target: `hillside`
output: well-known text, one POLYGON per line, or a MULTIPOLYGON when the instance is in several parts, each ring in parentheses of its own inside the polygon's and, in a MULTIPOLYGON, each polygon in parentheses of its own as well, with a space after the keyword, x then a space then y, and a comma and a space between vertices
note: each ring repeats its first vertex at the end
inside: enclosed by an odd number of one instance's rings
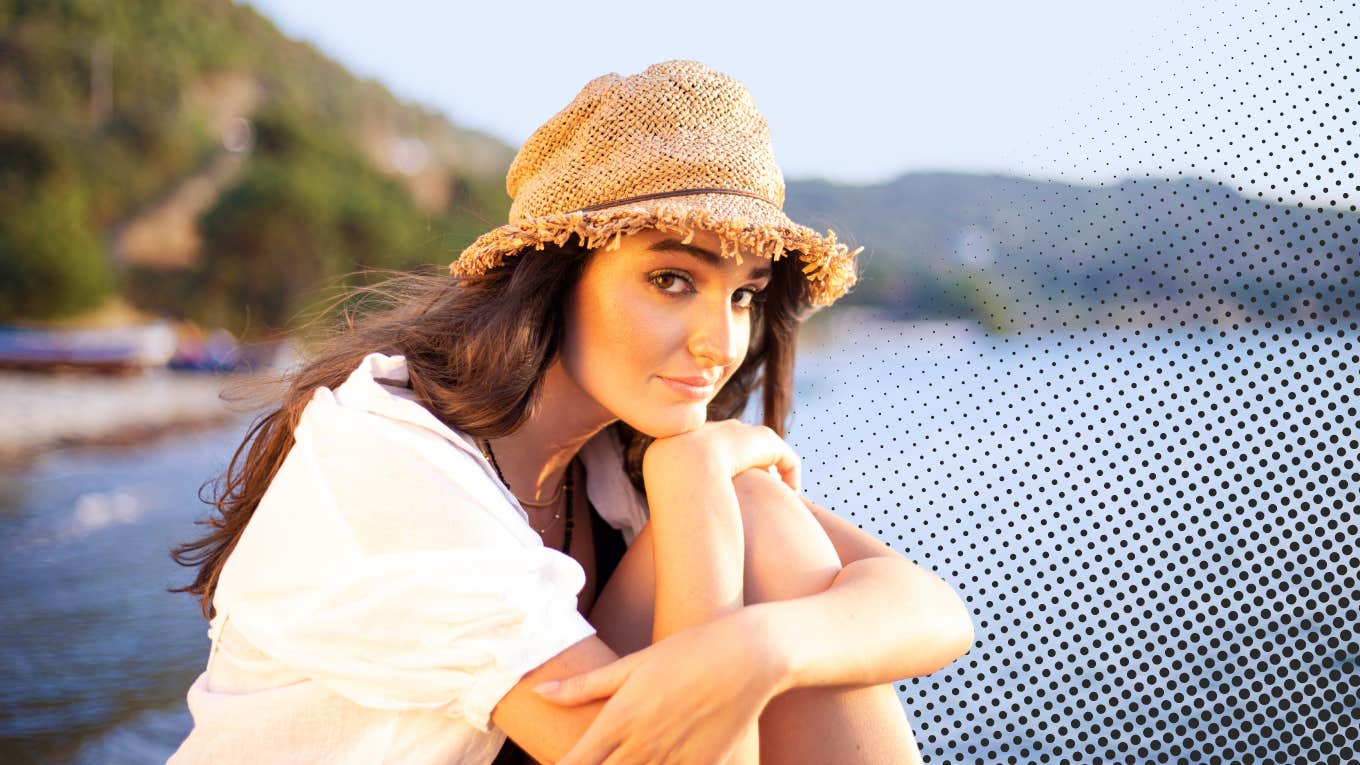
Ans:
POLYGON ((1208 180, 1187 178, 1142 178, 1091 186, 996 175, 957 173, 909 173, 879 185, 851 186, 819 181, 790 182, 785 211, 814 228, 832 228, 862 246, 865 275, 848 301, 889 307, 897 316, 973 316, 1001 331, 1055 323, 1084 324, 1099 319, 1108 324, 1124 318, 1143 323, 1197 322, 1252 313, 1262 319, 1356 310, 1360 305, 1353 290, 1342 293, 1337 288, 1360 277, 1360 262, 1354 256, 1360 224, 1355 208, 1326 210, 1274 204, 1208 180))
POLYGON ((287 38, 253 9, 221 0, 141 0, 134 2, 0 0, 0 316, 0 320, 55 318, 92 309, 120 293, 140 309, 244 329, 243 307, 258 330, 282 326, 305 305, 304 287, 364 267, 394 267, 443 262, 509 209, 502 182, 513 150, 494 138, 456 127, 432 111, 400 102, 377 83, 358 79, 310 46, 287 38))
MULTIPOLYGON (((505 220, 509 203, 502 184, 514 149, 491 137, 460 128, 421 106, 402 103, 376 82, 360 80, 307 44, 288 39, 253 9, 223 0, 0 0, 0 322, 55 321, 73 315, 121 318, 134 311, 185 318, 252 337, 288 327, 331 288, 363 279, 355 270, 445 264, 480 233, 505 220)), ((1050 324, 1205 321, 1251 314, 1275 317, 1355 310, 1356 247, 1360 221, 1354 210, 1278 206, 1202 178, 1142 178, 1095 186, 966 173, 911 173, 882 184, 855 186, 819 181, 789 181, 786 210, 794 219, 864 246, 862 279, 844 303, 879 306, 902 318, 974 318, 1000 331, 1050 324)))

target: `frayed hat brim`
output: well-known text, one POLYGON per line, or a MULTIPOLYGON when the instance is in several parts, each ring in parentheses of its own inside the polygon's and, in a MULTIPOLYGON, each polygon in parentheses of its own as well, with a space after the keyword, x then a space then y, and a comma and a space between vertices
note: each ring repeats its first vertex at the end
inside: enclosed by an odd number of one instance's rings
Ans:
POLYGON ((562 247, 575 235, 588 248, 616 249, 621 238, 649 229, 683 236, 688 244, 696 230, 708 231, 720 237, 722 257, 735 257, 740 264, 743 253, 777 260, 795 253, 801 263, 800 269, 809 283, 809 303, 819 307, 830 306, 856 284, 855 256, 864 248, 850 249, 831 230, 823 234, 794 222, 770 204, 733 195, 707 194, 671 199, 666 198, 585 212, 549 214, 505 225, 487 232, 470 245, 449 268, 455 277, 480 275, 529 248, 543 249, 549 242, 562 247))

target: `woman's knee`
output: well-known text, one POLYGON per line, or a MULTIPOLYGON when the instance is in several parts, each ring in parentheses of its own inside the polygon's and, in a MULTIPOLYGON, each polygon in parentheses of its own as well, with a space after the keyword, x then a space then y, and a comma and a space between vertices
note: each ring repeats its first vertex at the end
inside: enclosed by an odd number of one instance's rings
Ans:
POLYGON ((801 597, 825 591, 842 567, 834 547, 819 524, 792 489, 766 470, 750 469, 734 477, 734 484, 741 509, 745 540, 745 603, 750 604, 801 597))

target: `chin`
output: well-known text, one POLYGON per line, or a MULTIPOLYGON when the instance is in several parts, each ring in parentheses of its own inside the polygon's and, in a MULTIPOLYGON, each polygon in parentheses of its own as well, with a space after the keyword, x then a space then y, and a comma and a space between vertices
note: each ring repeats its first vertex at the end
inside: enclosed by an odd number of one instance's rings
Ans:
POLYGON ((670 412, 651 412, 646 416, 638 418, 620 417, 632 428, 653 438, 660 439, 679 435, 699 429, 707 420, 707 402, 702 402, 676 408, 670 412))

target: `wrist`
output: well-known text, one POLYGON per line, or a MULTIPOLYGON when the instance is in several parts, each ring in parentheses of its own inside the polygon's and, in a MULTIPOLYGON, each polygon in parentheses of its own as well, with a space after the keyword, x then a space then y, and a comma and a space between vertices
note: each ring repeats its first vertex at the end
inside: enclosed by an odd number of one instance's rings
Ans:
POLYGON ((770 699, 797 686, 796 659, 786 632, 780 629, 776 603, 761 603, 745 607, 732 616, 741 621, 742 634, 748 636, 748 643, 752 648, 752 666, 756 668, 761 680, 768 689, 770 699))
POLYGON ((687 442, 682 435, 654 443, 645 453, 642 462, 643 481, 652 486, 653 480, 664 481, 683 477, 687 483, 697 477, 706 477, 721 476, 730 479, 731 475, 724 475, 724 468, 717 456, 708 450, 700 448, 687 442))

